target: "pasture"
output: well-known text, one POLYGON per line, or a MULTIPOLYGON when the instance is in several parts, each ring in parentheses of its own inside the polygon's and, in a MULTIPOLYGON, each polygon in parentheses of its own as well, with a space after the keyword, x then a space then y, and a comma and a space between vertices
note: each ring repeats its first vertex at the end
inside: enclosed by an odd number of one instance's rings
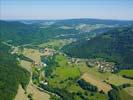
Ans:
POLYGON ((121 70, 118 74, 123 76, 124 75, 131 77, 133 77, 133 70, 121 70))
POLYGON ((73 40, 61 39, 57 39, 59 40, 53 39, 49 40, 48 42, 40 44, 39 47, 43 47, 44 48, 48 47, 53 49, 58 50, 60 49, 64 46, 71 43, 72 41, 73 40))

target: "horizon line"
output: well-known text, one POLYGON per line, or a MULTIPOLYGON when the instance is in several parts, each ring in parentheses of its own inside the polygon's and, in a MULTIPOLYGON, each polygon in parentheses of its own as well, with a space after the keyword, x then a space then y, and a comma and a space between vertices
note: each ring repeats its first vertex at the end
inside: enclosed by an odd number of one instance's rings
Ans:
POLYGON ((51 20, 55 21, 60 20, 72 20, 76 19, 74 20, 79 19, 90 19, 94 20, 92 19, 97 20, 107 20, 120 21, 133 21, 133 19, 125 19, 123 18, 119 19, 115 18, 117 19, 113 18, 112 19, 110 18, 91 18, 87 17, 89 18, 85 17, 86 18, 82 17, 80 18, 54 18, 56 19, 52 18, 30 18, 32 19, 28 18, 20 19, 19 18, 13 19, 6 19, 2 18, 2 20, 0 17, 0 20, 10 21, 14 21, 25 20, 26 21, 31 20, 35 20, 33 21, 38 20, 38 21, 41 20, 49 20, 47 21, 51 20))

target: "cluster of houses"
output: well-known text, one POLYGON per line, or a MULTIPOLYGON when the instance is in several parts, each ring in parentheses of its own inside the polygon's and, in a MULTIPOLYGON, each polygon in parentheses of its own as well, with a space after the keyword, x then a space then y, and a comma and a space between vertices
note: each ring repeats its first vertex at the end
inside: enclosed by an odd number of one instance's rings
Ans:
POLYGON ((46 67, 48 65, 46 63, 33 61, 32 64, 32 66, 37 66, 42 67, 46 67))
POLYGON ((19 48, 14 46, 12 46, 12 49, 11 54, 17 54, 19 52, 19 48))
POLYGON ((69 58, 68 64, 74 64, 72 63, 76 64, 80 63, 81 59, 68 57, 68 60, 69 58))
POLYGON ((38 52, 43 53, 44 56, 52 56, 56 53, 55 50, 48 48, 42 48, 38 50, 40 51, 38 52))
MULTIPOLYGON (((41 55, 46 56, 53 56, 55 53, 55 51, 51 49, 47 48, 43 48, 45 49, 42 48, 40 50, 39 48, 39 53, 40 51, 41 55)), ((40 61, 39 62, 35 61, 33 61, 32 64, 32 66, 41 67, 39 68, 44 67, 48 66, 47 65, 47 64, 40 61)))
POLYGON ((114 72, 115 68, 115 64, 112 62, 107 62, 104 60, 88 59, 90 60, 86 61, 86 64, 90 67, 94 67, 98 68, 98 71, 101 72, 114 72))

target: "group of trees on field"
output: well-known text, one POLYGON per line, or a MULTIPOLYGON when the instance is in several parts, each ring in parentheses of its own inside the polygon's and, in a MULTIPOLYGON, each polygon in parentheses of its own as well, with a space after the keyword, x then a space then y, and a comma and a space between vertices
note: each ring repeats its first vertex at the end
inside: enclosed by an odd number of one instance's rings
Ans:
POLYGON ((93 92, 97 92, 98 90, 99 89, 95 86, 89 83, 82 79, 78 80, 77 82, 80 86, 82 88, 89 91, 93 92))
POLYGON ((127 87, 130 87, 131 85, 127 83, 125 84, 123 84, 119 86, 111 85, 112 88, 113 89, 108 92, 109 100, 121 100, 120 95, 120 93, 119 92, 123 89, 127 87))

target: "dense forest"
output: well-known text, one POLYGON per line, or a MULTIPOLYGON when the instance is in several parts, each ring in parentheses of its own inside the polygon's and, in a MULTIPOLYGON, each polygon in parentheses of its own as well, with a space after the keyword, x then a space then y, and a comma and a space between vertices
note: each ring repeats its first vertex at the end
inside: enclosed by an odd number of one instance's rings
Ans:
POLYGON ((5 45, 0 42, 0 98, 2 98, 2 100, 13 100, 13 98, 14 98, 16 94, 18 89, 18 85, 21 84, 24 90, 25 89, 26 89, 27 84, 29 83, 30 73, 28 72, 19 65, 19 63, 16 58, 16 55, 12 55, 9 53, 10 49, 10 47, 5 45))
POLYGON ((133 21, 126 21, 118 20, 120 21, 116 20, 111 20, 97 19, 83 18, 85 19, 80 18, 82 19, 75 19, 61 20, 57 20, 56 23, 58 25, 75 25, 83 23, 86 24, 100 24, 113 25, 117 25, 115 24, 120 25, 133 25, 133 21))
POLYGON ((82 79, 80 80, 78 80, 78 84, 84 89, 89 91, 96 92, 98 91, 98 88, 95 86, 89 83, 82 79))
POLYGON ((77 33, 77 31, 73 29, 66 30, 59 28, 58 29, 55 25, 47 27, 46 29, 45 26, 40 26, 33 24, 26 24, 16 21, 0 21, 0 32, 1 40, 4 41, 5 41, 14 45, 18 45, 31 44, 31 43, 34 44, 39 44, 45 42, 49 39, 55 38, 61 34, 68 34, 66 35, 70 34, 77 33))
POLYGON ((117 28, 110 30, 107 32, 90 40, 79 41, 66 46, 63 49, 65 53, 72 57, 87 58, 105 58, 107 60, 112 61, 117 63, 118 68, 123 69, 132 69, 133 64, 132 60, 133 54, 133 27, 119 27, 121 28, 117 28))

